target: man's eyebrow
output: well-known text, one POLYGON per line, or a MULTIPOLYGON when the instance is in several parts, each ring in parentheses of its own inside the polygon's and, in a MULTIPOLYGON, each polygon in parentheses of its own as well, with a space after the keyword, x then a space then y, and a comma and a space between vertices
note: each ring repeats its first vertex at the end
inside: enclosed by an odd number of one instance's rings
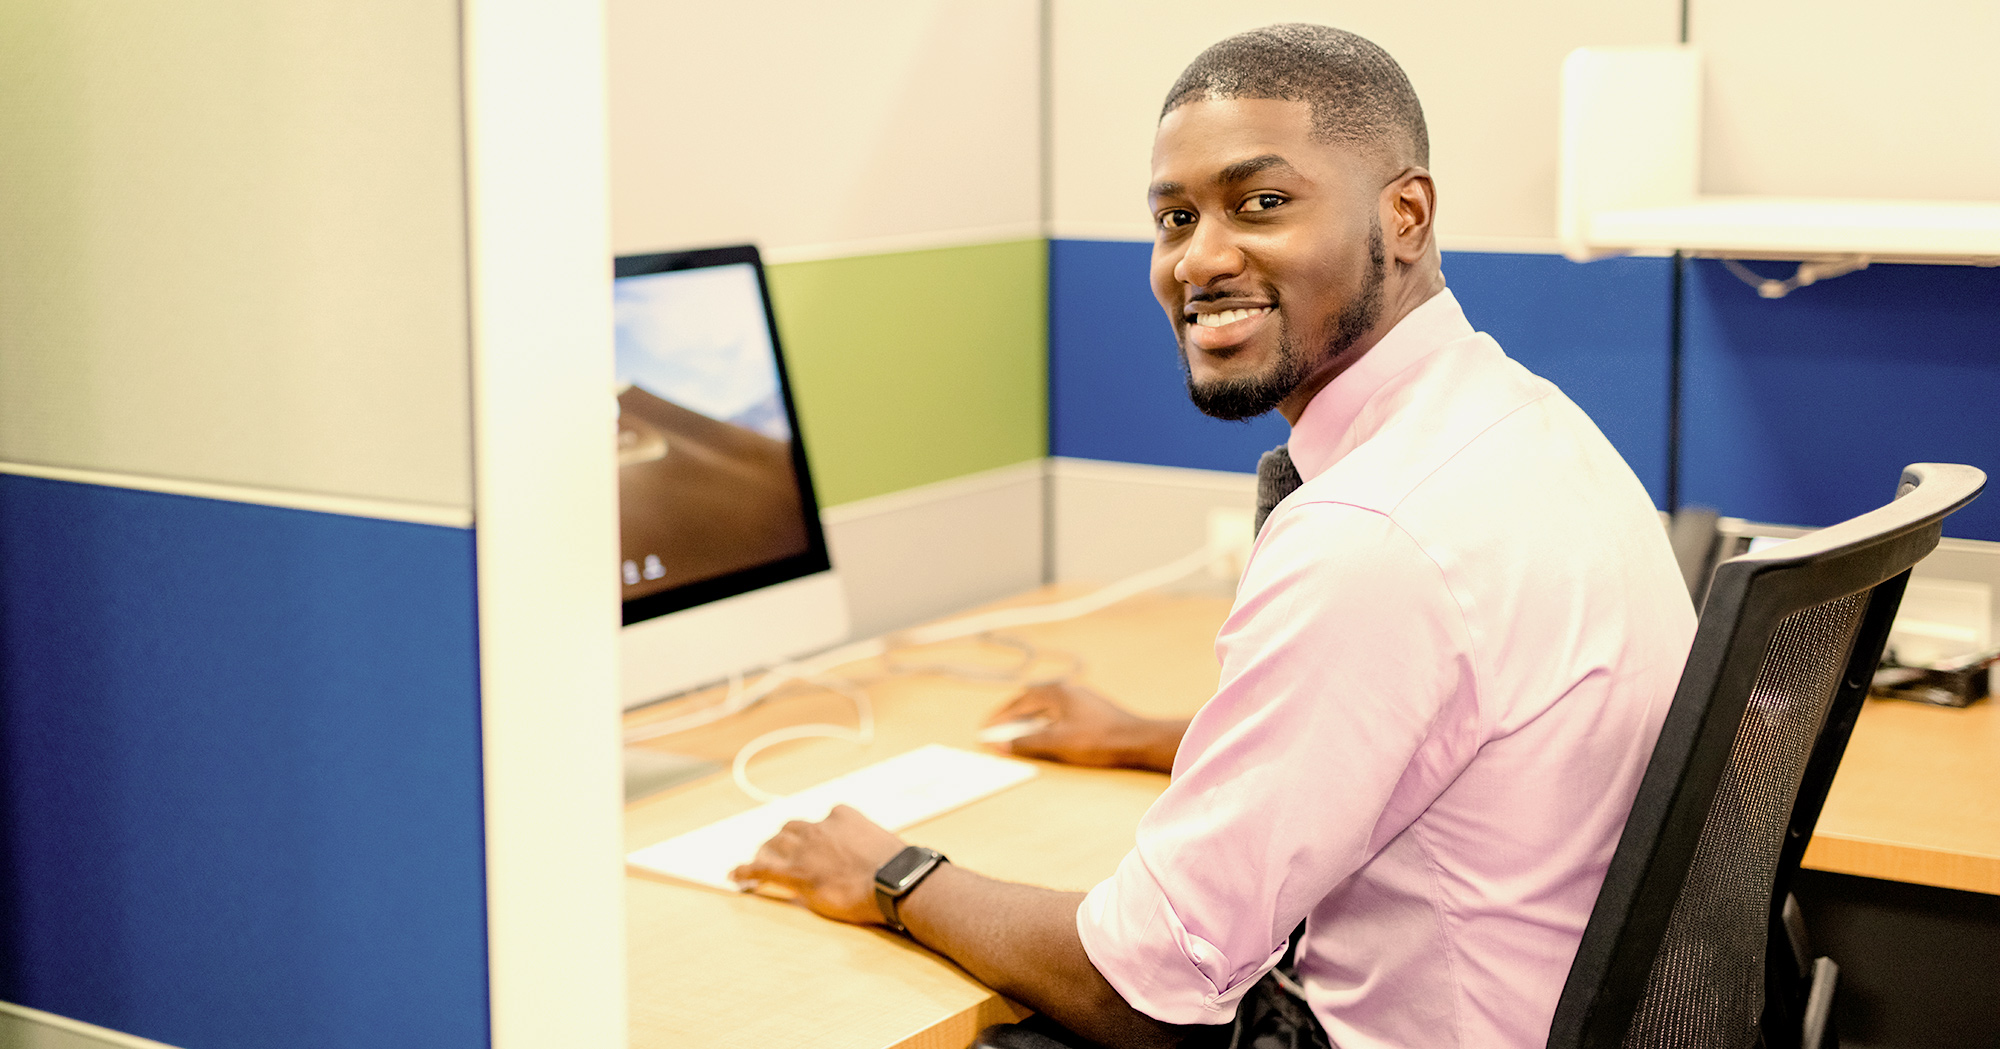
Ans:
POLYGON ((1217 185, 1226 185, 1242 181, 1265 171, 1281 169, 1287 173, 1294 170, 1286 159, 1276 154, 1265 154, 1231 164, 1221 169, 1215 180, 1217 185))
MULTIPOLYGON (((1288 160, 1276 154, 1264 154, 1227 165, 1218 172, 1212 182, 1218 186, 1226 186, 1246 180, 1262 172, 1271 171, 1296 172, 1288 160)), ((1185 195, 1186 185, 1176 181, 1159 181, 1150 186, 1148 193, 1150 199, 1185 195)))

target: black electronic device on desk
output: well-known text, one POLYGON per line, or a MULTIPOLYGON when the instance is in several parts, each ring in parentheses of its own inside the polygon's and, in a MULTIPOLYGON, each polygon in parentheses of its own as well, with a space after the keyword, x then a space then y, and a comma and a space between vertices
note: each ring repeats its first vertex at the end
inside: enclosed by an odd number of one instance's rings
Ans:
MULTIPOLYGON (((2000 660, 1995 634, 1994 585, 1975 579, 1945 577, 1935 568, 1911 577, 1871 686, 1871 695, 1960 708, 1989 695, 1992 664, 2000 660)), ((1712 573, 1714 565, 1739 554, 1768 549, 1808 533, 1808 529, 1723 518, 1713 518, 1714 551, 1703 574, 1712 573)), ((1973 557, 1989 561, 1994 555, 1991 550, 1972 551, 1983 544, 1959 543, 1956 563, 1944 570, 1954 574, 1991 575, 1966 568, 1973 557)))
POLYGON ((1909 667, 1887 662, 1876 671, 1871 686, 1871 694, 1881 697, 1907 699, 1941 706, 1962 707, 1987 696, 1990 691, 1990 669, 1997 655, 1989 653, 1974 658, 1961 665, 1909 667))
POLYGON ((615 264, 615 306, 622 582, 624 599, 624 702, 628 707, 844 641, 848 628, 845 598, 829 557, 761 262, 754 246, 619 257, 615 264))
MULTIPOLYGON (((755 247, 749 245, 618 257, 613 266, 621 557, 617 569, 623 591, 622 702, 627 709, 831 646, 845 640, 849 629, 847 599, 831 562, 761 259, 755 247)), ((715 767, 652 751, 628 750, 628 798, 715 767)))

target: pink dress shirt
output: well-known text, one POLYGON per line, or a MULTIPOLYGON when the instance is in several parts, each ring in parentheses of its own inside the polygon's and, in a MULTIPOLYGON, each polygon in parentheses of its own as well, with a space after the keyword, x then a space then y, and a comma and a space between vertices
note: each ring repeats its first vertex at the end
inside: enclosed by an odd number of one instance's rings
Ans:
POLYGON ((1424 303, 1309 403, 1288 444, 1304 485, 1277 506, 1258 540, 1217 643, 1221 684, 1189 726, 1166 790, 1140 823, 1135 848, 1078 909, 1078 932, 1092 962, 1133 1007, 1167 1023, 1226 1023, 1245 991, 1281 958, 1290 931, 1307 919, 1298 966, 1307 1001, 1340 1049, 1539 1047, 1688 652, 1696 619, 1655 509, 1632 472, 1581 409, 1470 326, 1448 290, 1424 303))

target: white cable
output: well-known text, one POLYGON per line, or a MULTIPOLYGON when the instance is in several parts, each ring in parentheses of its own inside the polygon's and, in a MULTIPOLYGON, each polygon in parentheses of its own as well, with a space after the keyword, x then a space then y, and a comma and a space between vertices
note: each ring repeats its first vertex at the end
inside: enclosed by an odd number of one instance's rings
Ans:
POLYGON ((820 679, 813 682, 848 696, 856 704, 857 724, 855 728, 821 723, 805 724, 785 727, 760 735, 740 748, 732 762, 732 776, 739 789, 759 802, 774 801, 784 796, 763 790, 749 780, 747 770, 749 762, 756 754, 779 743, 808 738, 832 738, 850 741, 865 746, 873 741, 875 727, 871 703, 865 691, 848 682, 835 679, 820 679))
POLYGON ((1082 672, 1085 660, 1071 652, 1059 650, 1045 652, 1038 646, 1019 637, 996 632, 989 632, 977 636, 976 640, 984 644, 1015 650, 1019 655, 1019 660, 1009 667, 996 667, 960 661, 944 660, 917 662, 899 658, 899 653, 912 649, 893 648, 882 658, 883 676, 904 676, 927 675, 978 681, 1009 682, 1031 687, 1071 680, 1082 672), (1030 673, 1046 662, 1057 666, 1038 673, 1030 673))
POLYGON ((1136 574, 1081 597, 1025 607, 1004 609, 842 646, 802 661, 785 663, 773 668, 747 687, 735 687, 716 705, 665 720, 628 729, 624 735, 625 743, 635 743, 708 725, 755 706, 789 681, 814 679, 837 667, 886 654, 891 647, 927 645, 974 636, 1006 628, 1057 622, 1080 617, 1191 575, 1228 556, 1228 551, 1207 546, 1167 564, 1136 574))
POLYGON ((756 754, 776 744, 806 738, 836 738, 861 743, 855 730, 846 726, 818 723, 783 727, 758 737, 739 750, 732 763, 732 775, 738 788, 759 803, 777 800, 786 796, 766 791, 748 780, 747 765, 756 754))
POLYGON ((1787 279, 1766 278, 1751 270, 1736 259, 1724 258, 1720 260, 1729 271, 1756 291, 1760 297, 1768 299, 1783 298, 1792 291, 1809 286, 1817 282, 1868 268, 1872 259, 1865 255, 1851 255, 1821 260, 1805 260, 1798 263, 1793 276, 1787 279))
MULTIPOLYGON (((785 680, 802 679, 848 696, 856 704, 856 728, 820 723, 787 726, 759 735, 740 748, 731 762, 732 779, 740 790, 760 804, 785 797, 757 786, 748 777, 748 765, 755 756, 773 745, 808 738, 835 738, 865 746, 873 741, 875 726, 871 702, 865 690, 850 681, 825 676, 833 667, 887 653, 895 645, 925 645, 981 635, 1009 627, 1056 622, 1086 615, 1136 595, 1176 581, 1201 570, 1228 553, 1207 547, 1165 565, 1140 573, 1079 598, 977 615, 906 633, 889 640, 874 640, 833 650, 807 662, 775 668, 748 689, 738 690, 732 680, 732 696, 717 706, 675 721, 700 719, 703 725, 759 702, 785 680), (849 654, 869 649, 867 654, 849 654)), ((659 725, 648 726, 649 736, 664 734, 659 725)))
POLYGON ((1032 606, 1004 609, 916 629, 897 636, 894 640, 913 645, 931 644, 1013 627, 1057 622, 1087 615, 1131 597, 1176 581, 1201 570, 1226 555, 1208 546, 1170 563, 1139 573, 1078 598, 1032 606))
POLYGON ((723 700, 715 705, 680 716, 625 730, 624 739, 629 744, 689 730, 715 722, 753 707, 789 681, 813 678, 844 664, 876 657, 887 651, 888 645, 884 639, 877 638, 832 649, 807 660, 787 663, 774 667, 747 687, 733 687, 723 700))

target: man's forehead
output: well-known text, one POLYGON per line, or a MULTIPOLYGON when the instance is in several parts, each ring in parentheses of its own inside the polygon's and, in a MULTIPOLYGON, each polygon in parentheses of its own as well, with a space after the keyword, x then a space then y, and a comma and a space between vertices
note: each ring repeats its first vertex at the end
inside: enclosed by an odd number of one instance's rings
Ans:
POLYGON ((1302 101, 1274 99, 1227 98, 1191 100, 1162 116, 1156 131, 1155 150, 1170 144, 1181 147, 1209 142, 1217 143, 1253 139, 1277 141, 1291 141, 1312 138, 1313 116, 1310 105, 1302 101))
POLYGON ((1307 175, 1330 166, 1346 167, 1352 160, 1350 149, 1315 136, 1310 105, 1300 101, 1261 99, 1203 99, 1180 105, 1161 120, 1151 156, 1154 192, 1164 189, 1183 190, 1197 186, 1223 184, 1260 174, 1307 175))

